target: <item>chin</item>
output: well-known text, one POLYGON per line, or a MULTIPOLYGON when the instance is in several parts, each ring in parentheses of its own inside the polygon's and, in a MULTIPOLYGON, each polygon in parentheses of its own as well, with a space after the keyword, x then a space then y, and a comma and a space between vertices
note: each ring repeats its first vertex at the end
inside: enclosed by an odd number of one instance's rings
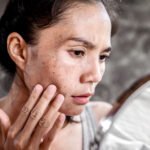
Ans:
POLYGON ((68 108, 62 107, 60 108, 59 112, 63 113, 67 116, 75 116, 80 115, 83 111, 85 107, 85 105, 79 105, 72 107, 68 108))

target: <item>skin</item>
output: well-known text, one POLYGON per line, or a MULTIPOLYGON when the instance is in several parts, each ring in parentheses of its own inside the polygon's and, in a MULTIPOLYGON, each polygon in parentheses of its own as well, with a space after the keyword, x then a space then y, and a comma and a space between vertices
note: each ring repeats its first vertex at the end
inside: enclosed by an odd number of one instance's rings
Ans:
MULTIPOLYGON (((110 19, 103 5, 101 4, 80 4, 78 7, 69 9, 65 13, 65 18, 52 27, 47 28, 38 32, 38 42, 35 46, 28 45, 18 33, 11 33, 8 38, 7 42, 8 52, 10 56, 17 66, 17 71, 10 91, 7 96, 1 99, 0 106, 0 120, 4 135, 3 138, 5 142, 5 149, 9 150, 10 148, 14 150, 18 148, 24 149, 26 145, 30 145, 25 149, 40 149, 44 150, 51 149, 71 149, 73 150, 82 149, 82 136, 81 123, 64 123, 65 119, 65 115, 74 116, 78 119, 85 106, 75 102, 72 96, 78 96, 87 93, 92 93, 94 94, 96 86, 101 80, 105 70, 105 58, 110 55, 111 39, 111 24, 110 19), (49 127, 42 129, 40 128, 36 129, 35 127, 41 118, 46 118, 49 127), (35 111, 38 113, 36 119, 31 119, 35 111), (29 111, 21 111, 22 107, 27 109, 29 111), (70 133, 74 136, 72 138, 68 138, 70 133), (41 139, 45 139, 43 143, 39 143, 41 139), (30 131, 34 133, 31 137, 30 131), (29 114, 29 119, 25 118, 29 114), (46 134, 48 135, 44 138, 42 137, 46 134), (23 126, 25 128, 20 131, 23 126), (44 112, 41 114, 38 112, 44 112), (40 133, 41 137, 38 136, 40 133), (77 145, 73 147, 72 145, 77 145)), ((111 107, 107 104, 103 103, 93 103, 92 105, 98 122, 103 116, 107 114, 111 107)))

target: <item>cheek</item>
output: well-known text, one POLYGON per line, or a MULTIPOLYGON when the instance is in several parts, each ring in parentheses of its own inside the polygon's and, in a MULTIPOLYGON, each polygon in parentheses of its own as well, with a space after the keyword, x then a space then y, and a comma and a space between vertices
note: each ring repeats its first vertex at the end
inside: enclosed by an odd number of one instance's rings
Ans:
POLYGON ((106 65, 104 64, 106 63, 102 63, 100 67, 100 71, 102 76, 104 75, 106 65))
POLYGON ((48 82, 50 78, 51 79, 52 78, 53 70, 51 70, 51 68, 55 68, 55 64, 50 63, 46 57, 45 58, 43 57, 35 57, 37 58, 33 58, 29 59, 26 65, 26 68, 24 73, 24 77, 25 83, 29 90, 31 91, 34 85, 35 86, 37 84, 41 84, 44 88, 48 86, 49 85, 48 83, 52 84, 50 83, 52 82, 48 82))
POLYGON ((77 65, 74 64, 70 62, 66 59, 55 59, 55 62, 54 60, 48 61, 44 61, 41 69, 43 73, 44 71, 45 73, 43 74, 42 72, 42 80, 41 80, 44 85, 44 86, 48 86, 50 84, 55 84, 57 87, 59 92, 63 94, 66 94, 69 90, 73 89, 78 86, 77 85, 79 80, 79 74, 77 65))
POLYGON ((65 95, 66 95, 67 92, 72 91, 78 87, 79 85, 79 74, 81 71, 81 67, 75 62, 67 56, 62 53, 59 55, 57 55, 56 52, 54 56, 51 56, 53 55, 41 57, 35 61, 30 62, 26 69, 25 80, 26 83, 30 90, 31 89, 32 89, 34 85, 38 84, 37 83, 41 84, 45 89, 48 85, 53 84, 57 86, 59 92, 65 95))
POLYGON ((70 90, 71 92, 71 89, 75 88, 78 83, 79 76, 74 67, 65 63, 60 63, 62 64, 56 64, 55 68, 52 68, 52 70, 50 68, 50 72, 52 71, 52 80, 53 82, 58 88, 61 93, 64 94, 68 91, 70 90))

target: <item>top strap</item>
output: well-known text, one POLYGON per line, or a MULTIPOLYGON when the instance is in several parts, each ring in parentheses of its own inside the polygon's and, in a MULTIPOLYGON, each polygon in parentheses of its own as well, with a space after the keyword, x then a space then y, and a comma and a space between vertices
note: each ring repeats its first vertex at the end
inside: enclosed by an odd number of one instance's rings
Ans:
POLYGON ((82 138, 83 142, 82 146, 82 150, 89 150, 89 145, 92 140, 93 142, 94 137, 96 133, 97 127, 98 127, 97 124, 94 113, 92 109, 90 104, 87 104, 82 114, 81 113, 82 127, 82 138))

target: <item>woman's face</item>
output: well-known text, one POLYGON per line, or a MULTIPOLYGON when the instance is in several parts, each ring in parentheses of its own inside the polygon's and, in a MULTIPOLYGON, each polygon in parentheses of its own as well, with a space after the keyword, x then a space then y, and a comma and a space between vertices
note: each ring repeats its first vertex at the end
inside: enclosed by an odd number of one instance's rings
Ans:
POLYGON ((111 44, 110 40, 111 34, 111 24, 110 19, 103 5, 101 4, 98 5, 80 4, 80 6, 71 9, 66 12, 64 21, 62 20, 54 26, 40 31, 39 34, 38 44, 34 46, 28 46, 28 57, 25 70, 24 75, 25 82, 28 88, 31 90, 35 84, 39 83, 46 87, 51 84, 55 84, 57 87, 57 92, 64 95, 65 99, 60 111, 68 115, 76 115, 81 113, 85 105, 88 101, 90 95, 94 94, 96 85, 100 82, 104 73, 105 67, 105 57, 109 56, 111 44))

